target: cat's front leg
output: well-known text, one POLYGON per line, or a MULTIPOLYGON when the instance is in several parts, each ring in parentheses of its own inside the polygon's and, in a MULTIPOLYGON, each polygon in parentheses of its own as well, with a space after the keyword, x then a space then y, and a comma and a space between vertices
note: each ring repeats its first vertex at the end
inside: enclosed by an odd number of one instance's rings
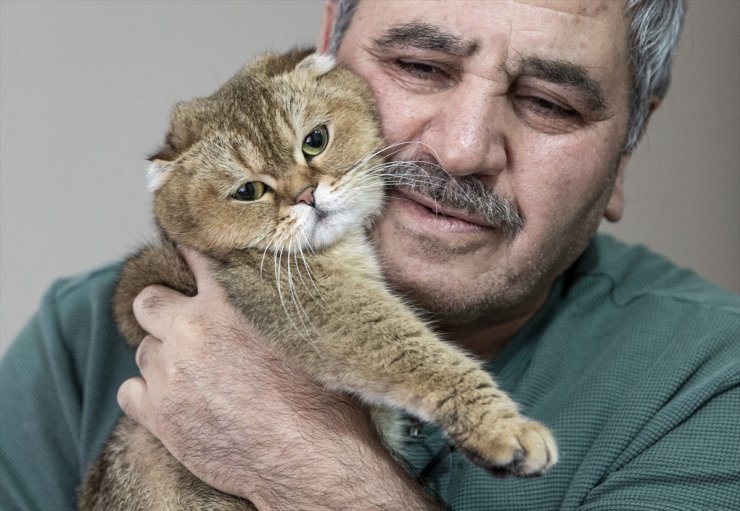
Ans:
POLYGON ((433 391, 425 398, 419 409, 422 413, 426 409, 430 411, 429 419, 439 424, 455 446, 470 460, 495 475, 533 476, 542 474, 557 462, 558 454, 555 439, 549 430, 542 424, 522 416, 514 403, 507 394, 497 388, 490 375, 481 369, 464 368, 462 363, 457 370, 435 382, 432 373, 428 382, 435 385, 433 391))
POLYGON ((498 388, 490 375, 480 368, 476 362, 457 350, 437 339, 420 337, 416 339, 406 339, 407 349, 400 349, 397 357, 390 362, 391 371, 400 371, 410 375, 409 381, 392 390, 393 399, 407 400, 406 408, 424 419, 438 424, 456 447, 470 460, 495 475, 532 476, 542 474, 556 463, 558 457, 556 444, 552 434, 545 426, 521 415, 510 397, 498 388), (408 349, 408 344, 418 344, 418 349, 408 349))
MULTIPOLYGON (((302 368, 332 388, 354 392, 371 403, 381 403, 402 409, 422 419, 438 424, 453 443, 472 461, 496 475, 511 474, 519 476, 538 475, 550 468, 557 460, 557 448, 553 436, 546 427, 521 415, 516 405, 507 394, 499 389, 489 374, 483 370, 478 362, 454 346, 440 339, 395 297, 375 286, 345 288, 340 289, 343 296, 333 303, 344 303, 321 328, 322 332, 310 346, 319 343, 318 351, 303 348, 302 368)), ((305 346, 305 341, 296 340, 294 347, 305 346)))

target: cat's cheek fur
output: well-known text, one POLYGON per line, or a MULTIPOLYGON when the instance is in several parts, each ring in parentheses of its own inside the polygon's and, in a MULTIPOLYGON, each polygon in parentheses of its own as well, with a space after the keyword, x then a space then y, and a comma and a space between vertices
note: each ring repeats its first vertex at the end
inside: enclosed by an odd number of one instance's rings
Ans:
POLYGON ((310 239, 312 249, 321 249, 334 244, 343 237, 352 228, 364 224, 366 220, 379 212, 382 206, 383 200, 382 184, 367 179, 360 185, 364 190, 362 195, 357 195, 354 190, 337 191, 330 187, 319 185, 315 192, 317 210, 313 210, 313 230, 310 239))
POLYGON ((343 212, 340 213, 331 213, 316 222, 311 244, 313 248, 321 249, 332 245, 344 236, 350 227, 359 224, 356 215, 343 212))

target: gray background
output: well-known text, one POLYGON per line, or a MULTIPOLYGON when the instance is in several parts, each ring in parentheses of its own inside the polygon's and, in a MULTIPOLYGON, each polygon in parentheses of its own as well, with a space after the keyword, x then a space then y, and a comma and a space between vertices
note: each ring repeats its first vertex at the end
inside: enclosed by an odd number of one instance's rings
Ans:
MULTIPOLYGON (((171 105, 176 101, 211 93, 250 57, 265 50, 283 50, 296 43, 313 43, 318 33, 323 1, 18 1, 0 0, 0 352, 5 348, 34 311, 45 288, 58 276, 82 272, 124 256, 152 233, 145 180, 146 156, 163 138, 171 105)), ((740 2, 735 0, 692 0, 670 95, 653 119, 647 135, 627 171, 625 219, 619 224, 604 229, 626 240, 644 243, 729 289, 740 292, 740 70, 740 2)))

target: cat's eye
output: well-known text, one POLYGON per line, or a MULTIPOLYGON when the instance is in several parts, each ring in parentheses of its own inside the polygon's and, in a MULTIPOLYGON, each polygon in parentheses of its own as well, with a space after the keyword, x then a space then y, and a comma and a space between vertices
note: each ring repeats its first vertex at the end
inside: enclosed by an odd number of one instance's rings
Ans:
POLYGON ((232 194, 232 198, 239 201, 253 201, 262 197, 269 188, 264 183, 257 181, 244 183, 232 194))
POLYGON ((304 138, 302 146, 302 151, 307 160, 308 160, 322 153, 328 144, 329 138, 328 131, 325 125, 321 125, 316 127, 304 138))

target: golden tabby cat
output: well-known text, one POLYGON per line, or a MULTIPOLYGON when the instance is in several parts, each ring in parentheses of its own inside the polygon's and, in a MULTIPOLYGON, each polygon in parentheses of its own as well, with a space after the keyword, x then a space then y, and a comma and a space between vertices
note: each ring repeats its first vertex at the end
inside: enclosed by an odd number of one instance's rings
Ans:
MULTIPOLYGON (((173 110, 171 130, 164 147, 151 159, 150 184, 155 193, 155 214, 163 235, 159 243, 144 248, 125 263, 115 297, 114 315, 127 341, 135 347, 145 335, 132 314, 132 299, 148 284, 165 284, 192 296, 197 292, 193 277, 173 244, 192 246, 213 258, 212 271, 232 302, 276 354, 331 389, 353 393, 370 404, 382 404, 438 424, 455 446, 474 462, 494 472, 526 476, 542 473, 556 461, 556 446, 546 427, 520 416, 514 404, 472 358, 441 340, 388 289, 365 233, 369 219, 381 209, 384 195, 382 144, 373 100, 363 81, 349 71, 335 67, 328 57, 296 51, 283 55, 264 55, 246 67, 214 94, 179 105, 173 110)), ((144 509, 254 509, 249 503, 208 487, 185 470, 145 428, 124 417, 90 472, 80 494, 81 509, 117 510, 144 509)), ((381 433, 390 427, 379 423, 381 433)))

